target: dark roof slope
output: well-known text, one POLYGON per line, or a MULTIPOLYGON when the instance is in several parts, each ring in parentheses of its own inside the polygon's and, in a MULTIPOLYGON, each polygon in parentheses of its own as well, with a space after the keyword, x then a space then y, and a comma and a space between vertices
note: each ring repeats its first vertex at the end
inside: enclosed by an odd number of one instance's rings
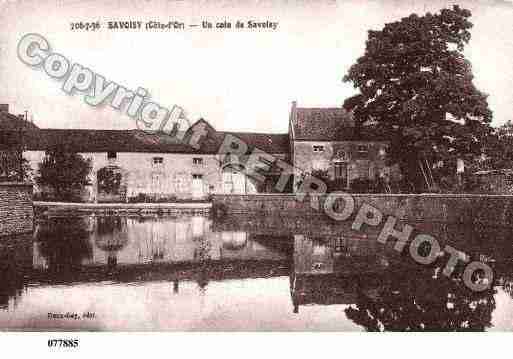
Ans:
POLYGON ((255 147, 269 154, 284 154, 289 152, 289 134, 278 134, 256 133, 243 132, 221 131, 216 131, 212 125, 202 118, 191 126, 188 132, 192 132, 196 126, 204 125, 207 133, 207 139, 203 142, 206 146, 210 143, 215 143, 216 151, 222 144, 226 135, 235 136, 248 145, 249 149, 255 147))
POLYGON ((254 133, 232 132, 220 132, 219 134, 224 138, 225 135, 232 135, 240 139, 250 147, 255 147, 267 153, 272 154, 283 154, 288 153, 289 149, 289 134, 274 134, 254 133))
POLYGON ((294 108, 291 118, 294 140, 302 141, 387 141, 388 136, 372 124, 367 124, 363 125, 358 133, 355 131, 354 120, 351 113, 342 108, 294 108))
POLYGON ((195 153, 199 152, 190 146, 181 143, 177 140, 169 136, 149 134, 139 130, 105 130, 75 129, 71 130, 65 129, 42 129, 36 132, 32 131, 28 132, 25 140, 25 144, 28 150, 46 150, 57 145, 65 145, 72 150, 78 152, 123 152, 186 153, 195 153))
POLYGON ((21 130, 37 130, 38 128, 36 125, 23 119, 11 114, 7 112, 0 112, 0 131, 8 131, 21 130))
POLYGON ((230 134, 239 138, 251 147, 256 147, 266 152, 275 154, 288 152, 288 135, 260 134, 224 132, 217 132, 209 134, 208 138, 201 142, 201 147, 197 149, 181 142, 177 138, 162 134, 152 134, 137 130, 85 130, 79 129, 75 130, 61 129, 43 129, 36 131, 27 131, 25 137, 25 145, 28 150, 38 150, 43 151, 57 145, 65 145, 77 152, 133 152, 168 153, 215 154, 223 142, 225 134, 230 134))
POLYGON ((341 108, 296 108, 295 113, 291 119, 294 133, 294 140, 328 141, 342 140, 351 138, 353 133, 353 121, 350 113, 341 108))

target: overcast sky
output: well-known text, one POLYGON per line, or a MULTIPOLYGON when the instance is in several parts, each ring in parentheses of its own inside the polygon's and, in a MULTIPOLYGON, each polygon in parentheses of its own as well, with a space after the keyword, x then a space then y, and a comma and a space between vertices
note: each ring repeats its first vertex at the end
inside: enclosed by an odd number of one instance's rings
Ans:
POLYGON ((381 29, 386 22, 397 20, 414 12, 421 14, 457 3, 473 12, 472 40, 465 53, 472 63, 477 87, 490 95, 489 104, 494 113, 494 126, 513 118, 513 4, 509 1, 371 0, 341 1, 132 1, 97 2, 84 0, 38 1, 0 0, 0 103, 10 103, 13 113, 29 112, 39 127, 123 129, 134 128, 134 122, 124 114, 105 107, 95 109, 84 102, 82 94, 65 95, 60 88, 63 83, 50 79, 43 71, 36 71, 21 63, 15 54, 18 40, 26 33, 40 33, 46 37, 54 50, 106 77, 133 90, 141 86, 150 92, 152 100, 166 106, 181 105, 192 119, 203 117, 218 129, 263 132, 286 132, 291 101, 297 100, 300 107, 340 106, 354 91, 351 84, 341 82, 350 65, 363 53, 368 29, 381 29), (206 19, 212 21, 267 20, 280 22, 277 31, 225 31, 190 29, 175 32, 121 31, 102 30, 97 32, 71 31, 69 22, 103 20, 166 20, 171 18, 191 25, 206 19))

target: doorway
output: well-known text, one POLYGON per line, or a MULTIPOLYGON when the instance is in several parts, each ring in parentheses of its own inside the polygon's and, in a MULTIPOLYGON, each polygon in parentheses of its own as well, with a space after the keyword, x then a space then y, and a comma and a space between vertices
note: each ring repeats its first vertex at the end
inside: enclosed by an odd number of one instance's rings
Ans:
POLYGON ((193 174, 192 185, 192 198, 195 199, 200 199, 204 197, 204 196, 203 175, 199 174, 193 174))

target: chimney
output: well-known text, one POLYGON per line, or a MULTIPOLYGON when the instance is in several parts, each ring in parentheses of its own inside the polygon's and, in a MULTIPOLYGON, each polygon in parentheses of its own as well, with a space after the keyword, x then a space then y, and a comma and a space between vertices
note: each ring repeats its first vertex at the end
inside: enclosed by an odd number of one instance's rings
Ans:
POLYGON ((296 117, 296 111, 297 103, 296 101, 292 101, 291 108, 290 117, 290 121, 294 121, 296 117))
MULTIPOLYGON (((293 140, 295 136, 294 131, 294 123, 297 115, 296 114, 297 101, 292 101, 290 114, 289 115, 289 135, 293 140)), ((292 140, 290 143, 292 144, 292 140)))
POLYGON ((9 104, 0 104, 0 113, 9 113, 9 104))

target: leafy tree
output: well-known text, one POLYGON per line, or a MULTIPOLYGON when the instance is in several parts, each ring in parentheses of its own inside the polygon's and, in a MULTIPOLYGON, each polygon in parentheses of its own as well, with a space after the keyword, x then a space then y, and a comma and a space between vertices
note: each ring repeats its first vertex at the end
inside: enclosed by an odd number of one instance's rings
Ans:
POLYGON ((0 151, 0 180, 5 181, 25 181, 29 180, 30 176, 31 170, 29 163, 22 155, 21 151, 13 150, 0 151))
POLYGON ((0 132, 0 181, 26 181, 30 179, 31 169, 28 161, 23 156, 23 143, 22 139, 23 134, 21 132, 13 131, 0 132))
POLYGON ((53 189, 57 200, 72 200, 77 192, 81 190, 86 185, 90 184, 87 178, 91 170, 91 161, 74 152, 70 151, 66 146, 58 146, 46 151, 46 156, 40 164, 36 181, 39 185, 48 186, 53 189))
POLYGON ((491 135, 487 137, 487 142, 484 148, 484 156, 478 158, 473 164, 473 170, 480 170, 503 169, 513 169, 513 122, 510 120, 501 126, 495 129, 491 135))
POLYGON ((389 161, 400 165, 403 174, 418 192, 425 182, 419 163, 433 163, 458 157, 469 158, 481 152, 484 137, 489 134, 492 113, 488 106, 487 97, 474 86, 470 62, 463 55, 464 46, 469 42, 472 24, 469 20, 472 12, 454 5, 452 9, 442 9, 439 13, 420 16, 414 14, 395 22, 386 24, 381 31, 369 31, 365 52, 349 70, 343 81, 351 82, 360 93, 345 100, 344 107, 354 113, 356 134, 369 126, 391 138, 389 161))
POLYGON ((113 194, 119 194, 121 188, 122 174, 118 172, 118 168, 114 167, 104 167, 98 171, 97 178, 98 176, 98 191, 101 192, 113 194))

